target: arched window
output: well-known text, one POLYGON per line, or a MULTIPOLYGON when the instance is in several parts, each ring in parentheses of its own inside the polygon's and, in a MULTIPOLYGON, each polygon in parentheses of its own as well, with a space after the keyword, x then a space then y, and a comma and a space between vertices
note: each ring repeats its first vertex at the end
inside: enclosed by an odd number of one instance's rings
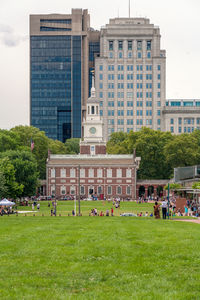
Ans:
POLYGON ((91 108, 91 114, 95 114, 95 109, 93 105, 91 108))
POLYGON ((121 195, 122 191, 122 190, 121 186, 118 186, 117 189, 117 194, 120 195, 121 195))

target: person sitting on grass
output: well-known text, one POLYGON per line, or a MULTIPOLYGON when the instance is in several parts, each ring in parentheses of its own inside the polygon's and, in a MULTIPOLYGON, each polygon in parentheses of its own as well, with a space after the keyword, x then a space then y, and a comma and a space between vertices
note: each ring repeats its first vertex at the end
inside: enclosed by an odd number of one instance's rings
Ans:
POLYGON ((103 211, 101 211, 100 214, 100 216, 104 216, 103 211))

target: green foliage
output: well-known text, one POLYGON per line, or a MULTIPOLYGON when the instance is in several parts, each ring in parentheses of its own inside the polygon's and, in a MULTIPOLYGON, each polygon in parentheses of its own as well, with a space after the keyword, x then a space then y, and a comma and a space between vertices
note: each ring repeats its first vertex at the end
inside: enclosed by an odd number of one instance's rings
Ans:
POLYGON ((16 133, 6 130, 0 130, 0 152, 3 152, 8 150, 12 150, 16 149, 19 145, 20 144, 19 137, 16 133))
POLYGON ((7 191, 6 180, 4 175, 1 171, 0 173, 0 199, 5 197, 5 194, 6 196, 8 189, 7 191))
POLYGON ((48 143, 48 147, 51 153, 54 154, 66 154, 66 149, 65 144, 64 144, 61 142, 57 140, 55 140, 49 139, 48 143))
POLYGON ((66 140, 65 145, 66 149, 66 153, 69 154, 78 154, 80 151, 80 145, 79 147, 80 139, 78 138, 73 138, 66 140))
POLYGON ((15 169, 15 173, 16 181, 20 183, 24 186, 22 195, 20 196, 32 196, 36 193, 36 189, 38 185, 38 178, 37 163, 35 158, 33 154, 30 153, 30 151, 21 151, 17 150, 19 151, 8 151, 3 153, 3 156, 9 158, 10 162, 11 162, 15 169))
POLYGON ((195 182, 194 184, 193 182, 192 188, 195 189, 200 189, 200 182, 195 182))
MULTIPOLYGON (((169 189, 172 190, 177 190, 183 187, 182 186, 182 185, 176 183, 172 183, 170 184, 169 185, 169 189)), ((168 190, 168 185, 167 185, 163 188, 166 190, 168 190)))
POLYGON ((45 179, 46 175, 46 162, 48 154, 48 148, 49 140, 45 133, 34 127, 30 126, 18 126, 12 129, 11 130, 11 131, 17 133, 20 139, 20 145, 26 147, 30 150, 31 144, 31 138, 34 142, 34 146, 33 153, 37 161, 37 166, 40 178, 41 179, 45 179))
POLYGON ((180 135, 174 136, 172 140, 167 143, 164 150, 164 154, 166 161, 169 165, 172 168, 190 166, 197 164, 199 160, 199 148, 197 140, 195 137, 189 134, 182 134, 180 135))
POLYGON ((14 167, 8 157, 6 157, 0 159, 0 170, 3 174, 5 179, 5 185, 7 189, 7 191, 5 195, 5 197, 10 198, 16 198, 22 195, 23 191, 23 185, 19 183, 16 181, 15 172, 16 172, 14 167))
POLYGON ((164 150, 165 145, 172 139, 171 133, 167 132, 156 131, 146 128, 142 128, 141 132, 130 132, 129 134, 121 132, 117 133, 113 133, 110 140, 107 144, 107 152, 111 154, 132 154, 134 149, 136 149, 136 154, 141 157, 141 161, 140 166, 138 173, 138 178, 145 179, 162 179, 169 178, 172 172, 172 168, 169 168, 168 163, 165 161, 164 150))

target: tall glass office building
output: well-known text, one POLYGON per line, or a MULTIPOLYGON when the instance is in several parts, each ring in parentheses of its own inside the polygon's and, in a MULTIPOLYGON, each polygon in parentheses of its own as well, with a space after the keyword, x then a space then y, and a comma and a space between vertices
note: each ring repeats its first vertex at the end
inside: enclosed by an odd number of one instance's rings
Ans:
POLYGON ((93 55, 95 51, 99 51, 98 45, 95 49, 89 47, 90 41, 98 44, 99 34, 96 32, 92 33, 89 26, 90 20, 87 10, 73 9, 71 15, 30 15, 30 109, 30 121, 31 125, 43 130, 49 138, 57 139, 63 142, 69 138, 80 138, 82 135, 82 121, 85 111, 85 105, 89 92, 89 69, 95 65, 89 65, 89 57, 93 55))

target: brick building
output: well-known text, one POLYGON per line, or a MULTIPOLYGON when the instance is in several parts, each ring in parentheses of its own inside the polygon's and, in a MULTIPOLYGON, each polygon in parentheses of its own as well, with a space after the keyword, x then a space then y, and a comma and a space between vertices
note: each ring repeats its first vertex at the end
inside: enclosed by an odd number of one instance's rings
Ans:
POLYGON ((91 96, 87 102, 87 109, 86 118, 83 122, 84 137, 82 141, 80 141, 80 154, 76 155, 50 155, 47 162, 47 196, 55 195, 57 197, 72 195, 79 195, 80 190, 80 197, 87 198, 92 196, 96 196, 99 198, 108 197, 115 197, 136 199, 137 168, 139 168, 140 158, 136 156, 134 151, 132 155, 112 155, 106 154, 106 144, 103 138, 103 122, 100 114, 99 101, 96 97, 93 78, 93 86, 91 90, 91 96))

